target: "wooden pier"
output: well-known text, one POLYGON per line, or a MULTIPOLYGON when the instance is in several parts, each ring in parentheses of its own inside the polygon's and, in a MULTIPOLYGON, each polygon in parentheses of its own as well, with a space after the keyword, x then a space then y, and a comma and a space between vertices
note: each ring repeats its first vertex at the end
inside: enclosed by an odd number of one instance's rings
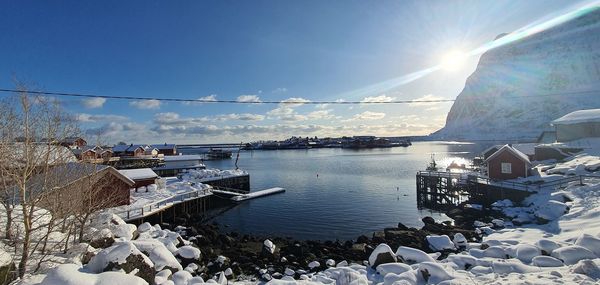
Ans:
POLYGON ((488 178, 481 177, 475 174, 427 171, 419 171, 416 176, 417 205, 419 209, 426 208, 437 210, 442 210, 458 206, 465 203, 477 204, 481 205, 485 208, 489 208, 491 204, 499 200, 508 199, 515 203, 520 203, 530 195, 546 189, 564 188, 571 183, 583 184, 587 180, 593 179, 598 180, 600 177, 591 175, 572 176, 539 183, 523 183, 515 181, 494 181, 488 178))

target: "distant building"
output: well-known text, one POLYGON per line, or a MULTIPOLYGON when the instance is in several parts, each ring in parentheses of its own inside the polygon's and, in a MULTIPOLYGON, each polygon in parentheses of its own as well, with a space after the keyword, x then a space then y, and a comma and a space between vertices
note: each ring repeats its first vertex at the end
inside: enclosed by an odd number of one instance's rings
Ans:
POLYGON ((112 151, 109 149, 103 149, 102 147, 98 146, 87 146, 87 145, 80 148, 74 149, 72 149, 73 154, 80 160, 87 160, 104 159, 106 160, 111 158, 112 156, 112 151))
POLYGON ((152 184, 156 184, 156 180, 158 176, 152 169, 148 168, 139 168, 137 169, 132 169, 118 170, 118 172, 135 182, 134 183, 133 188, 137 188, 150 185, 152 184))
POLYGON ((159 154, 162 154, 166 156, 171 155, 177 155, 177 145, 175 144, 168 144, 166 143, 162 144, 155 144, 150 146, 157 149, 159 154))
POLYGON ((176 176, 180 173, 185 172, 189 170, 198 170, 206 168, 203 162, 203 157, 200 155, 178 155, 174 156, 164 156, 164 165, 158 167, 152 168, 156 173, 163 177, 170 176, 176 176))
POLYGON ((510 145, 507 144, 503 146, 484 160, 484 164, 487 165, 488 175, 490 179, 497 180, 514 179, 520 177, 527 177, 529 174, 529 170, 531 166, 531 163, 528 156, 510 145))
POLYGON ((140 157, 145 155, 146 153, 146 145, 136 145, 130 144, 132 145, 117 145, 112 148, 112 152, 113 152, 115 156, 124 157, 140 157))
POLYGON ((87 143, 83 138, 79 137, 67 137, 60 141, 59 144, 65 146, 65 147, 76 148, 80 148, 87 145, 87 143))
POLYGON ((587 138, 600 137, 600 109, 588 109, 586 110, 580 110, 572 112, 551 122, 551 124, 555 127, 556 133, 556 138, 557 142, 567 142, 587 138))

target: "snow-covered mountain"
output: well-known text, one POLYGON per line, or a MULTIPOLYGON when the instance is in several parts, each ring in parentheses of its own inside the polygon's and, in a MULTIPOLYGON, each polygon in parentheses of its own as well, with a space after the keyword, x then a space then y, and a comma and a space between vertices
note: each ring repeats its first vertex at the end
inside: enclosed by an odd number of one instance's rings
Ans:
POLYGON ((437 139, 471 140, 476 139, 495 139, 499 140, 536 138, 544 130, 551 129, 549 122, 572 111, 581 109, 600 108, 600 9, 599 9, 571 21, 523 39, 489 51, 482 55, 475 71, 467 80, 463 91, 459 94, 448 115, 445 127, 431 135, 437 139))

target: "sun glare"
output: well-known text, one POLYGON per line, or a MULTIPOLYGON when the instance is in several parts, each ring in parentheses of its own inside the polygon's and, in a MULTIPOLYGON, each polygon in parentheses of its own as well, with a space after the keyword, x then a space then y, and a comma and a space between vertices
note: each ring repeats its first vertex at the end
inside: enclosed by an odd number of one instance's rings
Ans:
POLYGON ((454 50, 447 53, 442 57, 441 66, 444 69, 450 71, 454 71, 460 69, 464 64, 467 56, 466 54, 462 52, 457 50, 454 50))

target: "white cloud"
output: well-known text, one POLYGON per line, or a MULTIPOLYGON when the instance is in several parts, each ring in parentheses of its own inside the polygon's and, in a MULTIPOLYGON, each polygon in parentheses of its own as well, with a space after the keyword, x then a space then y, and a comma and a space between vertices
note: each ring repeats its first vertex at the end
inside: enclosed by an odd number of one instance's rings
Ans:
POLYGON ((335 117, 334 115, 329 112, 333 111, 330 109, 326 109, 328 110, 324 110, 314 111, 307 114, 307 118, 315 120, 322 119, 331 119, 335 117))
MULTIPOLYGON (((442 100, 446 100, 448 99, 443 97, 432 95, 433 94, 430 94, 426 95, 416 99, 412 99, 415 101, 431 101, 442 100)), ((411 103, 408 105, 415 106, 431 106, 440 104, 445 102, 420 102, 418 103, 411 103)))
POLYGON ((302 121, 307 119, 307 117, 303 115, 298 114, 293 108, 292 106, 288 106, 283 104, 272 110, 267 112, 267 116, 271 119, 277 119, 285 121, 302 121))
POLYGON ((240 95, 242 96, 238 96, 236 101, 239 102, 257 102, 255 103, 261 102, 260 97, 256 95, 240 95))
POLYGON ((306 103, 310 102, 310 100, 298 97, 293 97, 280 101, 286 106, 291 107, 295 107, 303 105, 306 103))
POLYGON ((148 100, 141 100, 131 101, 129 104, 129 105, 139 109, 159 109, 161 104, 162 103, 158 100, 152 99, 148 100))
POLYGON ((109 114, 92 114, 80 113, 75 116, 76 120, 80 122, 90 122, 111 121, 124 121, 129 120, 129 118, 124 116, 109 114))
POLYGON ((330 105, 328 104, 318 104, 314 106, 316 107, 314 108, 319 109, 325 109, 330 105))
POLYGON ((390 102, 395 100, 397 98, 384 95, 379 95, 381 96, 368 97, 362 98, 364 99, 360 101, 362 102, 365 103, 373 103, 386 102, 390 102))
POLYGON ((351 118, 343 121, 347 122, 356 121, 374 120, 378 120, 383 119, 386 115, 385 113, 368 111, 358 114, 355 115, 351 118))
POLYGON ((84 107, 89 109, 96 108, 102 108, 107 99, 105 98, 88 98, 82 100, 82 103, 84 107))
POLYGON ((185 105, 201 105, 206 103, 210 103, 216 101, 217 101, 217 95, 215 94, 211 94, 211 95, 200 97, 193 100, 198 100, 196 101, 186 101, 182 103, 185 105))
POLYGON ((224 121, 231 120, 252 121, 261 121, 265 119, 265 115, 246 113, 239 114, 233 113, 229 114, 226 114, 217 116, 215 120, 224 121))

